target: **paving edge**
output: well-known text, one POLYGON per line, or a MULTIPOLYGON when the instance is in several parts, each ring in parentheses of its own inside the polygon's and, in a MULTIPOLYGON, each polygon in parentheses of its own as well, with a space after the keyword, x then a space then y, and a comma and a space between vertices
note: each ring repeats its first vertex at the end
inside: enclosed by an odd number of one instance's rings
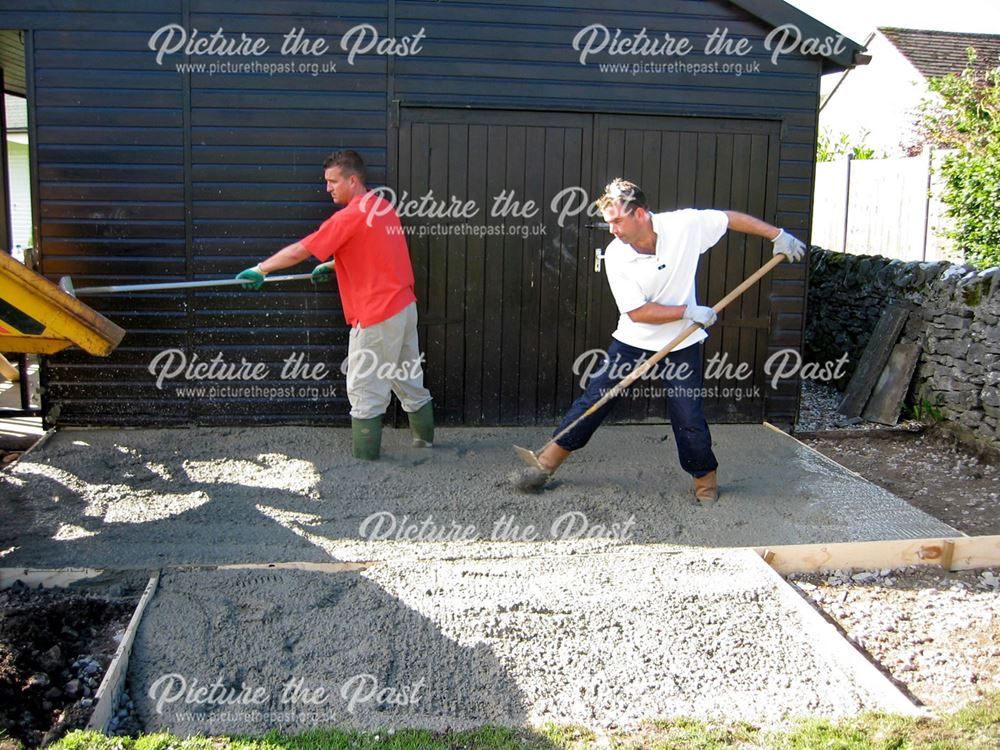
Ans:
POLYGON ((856 679, 856 683, 866 689, 882 703, 883 710, 906 716, 926 717, 931 713, 908 696, 867 657, 850 643, 845 636, 816 609, 799 594, 796 589, 754 551, 746 549, 749 564, 760 566, 763 575, 770 576, 784 602, 800 615, 810 640, 817 652, 847 668, 856 679))
POLYGON ((157 589, 160 574, 157 570, 150 579, 133 613, 122 640, 104 677, 95 695, 95 706, 86 728, 107 734, 113 717, 118 709, 126 677, 128 664, 137 630, 145 609, 157 589))

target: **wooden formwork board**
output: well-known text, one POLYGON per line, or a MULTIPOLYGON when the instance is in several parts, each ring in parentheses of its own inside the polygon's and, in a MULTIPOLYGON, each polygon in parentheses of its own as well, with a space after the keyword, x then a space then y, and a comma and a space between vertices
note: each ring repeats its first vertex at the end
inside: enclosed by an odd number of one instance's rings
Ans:
POLYGON ((34 588, 64 588, 78 581, 96 577, 103 573, 103 569, 82 568, 48 569, 12 568, 0 568, 0 589, 10 588, 18 579, 28 586, 34 588))
POLYGON ((270 569, 299 570, 328 573, 364 570, 371 566, 373 562, 339 562, 335 563, 315 562, 304 562, 251 563, 241 563, 212 566, 213 569, 224 570, 255 569, 270 569))
POLYGON ((9 362, 3 354, 0 354, 0 376, 1 376, 12 382, 18 382, 20 379, 20 371, 9 362))
POLYGON ((787 545, 754 548, 776 570, 782 574, 819 572, 845 569, 868 570, 926 565, 939 567, 950 571, 965 570, 1000 566, 1000 535, 970 537, 934 538, 819 544, 787 545))
POLYGON ((916 703, 893 683, 878 667, 848 641, 844 635, 786 581, 774 567, 763 563, 764 573, 774 577, 775 585, 782 602, 798 614, 817 652, 824 655, 852 673, 859 685, 878 698, 885 710, 909 716, 925 716, 928 712, 916 703))
POLYGON ((157 571, 150 579, 139 601, 111 663, 95 695, 95 707, 86 728, 106 733, 118 707, 125 682, 129 660, 136 633, 144 611, 155 592, 161 575, 157 571))

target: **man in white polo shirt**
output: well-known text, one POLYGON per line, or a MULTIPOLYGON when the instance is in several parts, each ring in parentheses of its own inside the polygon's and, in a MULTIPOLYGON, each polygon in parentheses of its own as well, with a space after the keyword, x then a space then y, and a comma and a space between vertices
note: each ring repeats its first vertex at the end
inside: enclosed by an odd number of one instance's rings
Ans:
MULTIPOLYGON (((694 321, 703 328, 688 337, 654 368, 666 386, 668 409, 681 467, 694 478, 695 497, 702 503, 718 499, 717 461, 712 449, 711 435, 702 409, 702 342, 707 336, 705 330, 717 320, 712 308, 696 304, 696 273, 701 254, 713 247, 729 229, 763 237, 774 243, 774 254, 784 253, 792 263, 802 259, 806 246, 787 232, 749 215, 733 211, 687 209, 655 214, 649 211, 645 195, 635 184, 619 178, 610 183, 597 203, 614 237, 604 255, 607 277, 621 315, 605 359, 555 432, 561 432, 643 361, 669 342, 694 321)), ((538 455, 538 460, 550 476, 573 451, 583 448, 618 400, 612 400, 538 455)))

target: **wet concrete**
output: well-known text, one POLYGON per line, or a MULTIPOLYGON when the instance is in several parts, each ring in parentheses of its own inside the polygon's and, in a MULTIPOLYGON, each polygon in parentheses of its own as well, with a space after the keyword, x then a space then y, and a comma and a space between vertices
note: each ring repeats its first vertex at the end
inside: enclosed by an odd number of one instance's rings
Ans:
POLYGON ((852 652, 830 647, 838 634, 817 636, 817 620, 751 551, 710 548, 957 535, 955 531, 784 435, 762 426, 714 426, 722 499, 707 507, 693 500, 690 477, 680 472, 668 426, 603 428, 539 495, 519 494, 508 481, 518 464, 510 445, 540 446, 548 437, 541 429, 440 429, 434 450, 411 449, 408 431, 386 430, 381 462, 355 462, 350 456, 348 431, 310 428, 64 431, 0 475, 0 566, 164 569, 161 585, 143 620, 128 674, 143 727, 187 734, 256 732, 330 725, 366 727, 528 725, 550 720, 608 727, 664 716, 728 717, 768 723, 806 712, 832 715, 907 705, 852 652), (214 569, 215 564, 374 561, 330 570, 214 569))
POLYGON ((958 535, 954 530, 782 434, 762 426, 715 425, 713 431, 719 467, 721 499, 709 507, 698 506, 691 495, 691 479, 679 469, 668 426, 613 426, 599 431, 589 446, 569 460, 542 494, 526 495, 512 490, 508 475, 521 466, 510 445, 540 446, 548 437, 543 429, 441 429, 433 450, 411 448, 406 430, 386 430, 381 462, 357 462, 350 457, 348 431, 303 427, 59 432, 0 477, 0 564, 7 566, 163 567, 168 565, 301 560, 376 560, 419 557, 505 557, 633 544, 669 544, 728 547, 958 535))
POLYGON ((271 569, 179 572, 167 574, 140 627, 129 677, 138 717, 147 730, 168 730, 182 735, 301 730, 323 724, 369 729, 410 727, 466 729, 485 723, 533 727, 549 721, 601 728, 633 727, 645 719, 680 716, 751 721, 771 726, 795 715, 840 716, 864 710, 913 711, 888 680, 843 644, 854 660, 831 646, 819 614, 788 600, 796 595, 751 551, 627 547, 613 552, 516 560, 442 560, 376 563, 361 571, 327 573, 271 569))

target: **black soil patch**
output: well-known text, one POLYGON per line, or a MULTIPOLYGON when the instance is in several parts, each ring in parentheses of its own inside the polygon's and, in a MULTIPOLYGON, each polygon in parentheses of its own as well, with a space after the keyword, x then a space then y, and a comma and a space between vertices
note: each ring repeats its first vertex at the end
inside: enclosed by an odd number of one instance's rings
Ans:
POLYGON ((135 600, 110 600, 87 594, 57 589, 32 589, 17 581, 11 588, 0 591, 0 734, 19 740, 29 747, 48 744, 72 729, 85 727, 93 710, 94 697, 135 607, 135 600))

